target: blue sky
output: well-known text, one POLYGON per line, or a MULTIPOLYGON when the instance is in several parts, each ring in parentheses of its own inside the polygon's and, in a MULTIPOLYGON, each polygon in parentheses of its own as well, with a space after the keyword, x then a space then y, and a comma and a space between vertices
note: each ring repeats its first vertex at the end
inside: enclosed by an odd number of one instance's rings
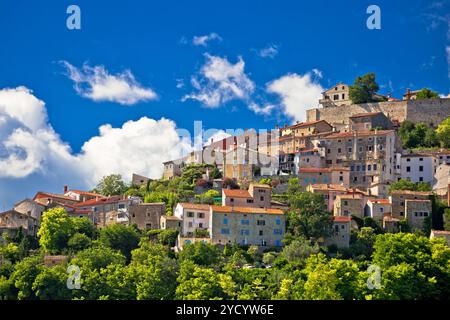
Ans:
MULTIPOLYGON (((305 108, 318 106, 315 97, 319 89, 325 89, 340 81, 352 83, 356 76, 369 72, 375 72, 383 93, 390 92, 399 99, 407 88, 416 89, 427 86, 446 96, 450 91, 449 68, 446 48, 450 46, 450 1, 185 1, 35 1, 31 2, 2 0, 0 4, 0 90, 24 87, 34 97, 45 103, 46 123, 44 128, 53 130, 60 144, 70 148, 68 154, 75 157, 88 152, 81 147, 99 135, 99 127, 106 124, 120 129, 127 120, 134 124, 144 117, 158 121, 162 118, 173 120, 173 126, 193 130, 194 120, 201 120, 205 128, 273 128, 275 124, 303 120, 305 108), (133 85, 140 91, 135 102, 127 104, 90 89, 93 77, 104 77, 109 75, 133 85), (381 7, 381 30, 366 29, 366 9, 371 3, 381 7), (68 30, 66 26, 66 9, 73 3, 81 8, 81 30, 68 30), (202 42, 201 36, 210 36, 211 40, 202 42)), ((0 206, 33 194, 36 188, 58 191, 65 182, 88 189, 93 182, 82 181, 74 172, 73 177, 63 173, 48 177, 57 170, 49 165, 53 161, 63 168, 60 160, 40 159, 27 175, 2 173, 1 161, 15 153, 19 160, 27 156, 27 148, 0 146, 0 206)), ((148 170, 156 161, 135 167, 141 174, 156 175, 159 171, 148 170)), ((135 168, 127 162, 125 169, 111 167, 124 174, 135 168)), ((99 165, 90 167, 83 164, 83 172, 98 169, 99 165)), ((152 150, 152 154, 160 152, 165 148, 152 150)), ((118 162, 112 156, 105 161, 118 162)), ((89 161, 77 158, 70 161, 89 161)), ((147 134, 142 139, 153 139, 147 134)), ((122 135, 125 129, 116 133, 122 135)))

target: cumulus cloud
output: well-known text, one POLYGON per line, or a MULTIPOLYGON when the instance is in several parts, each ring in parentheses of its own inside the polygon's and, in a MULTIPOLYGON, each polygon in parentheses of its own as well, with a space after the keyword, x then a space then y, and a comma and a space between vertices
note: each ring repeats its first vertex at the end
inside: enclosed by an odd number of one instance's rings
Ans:
POLYGON ((192 42, 195 46, 200 46, 207 47, 208 43, 209 42, 214 40, 218 41, 222 41, 222 39, 218 34, 213 32, 214 33, 207 34, 209 35, 195 36, 193 37, 192 42))
POLYGON ((226 58, 205 54, 206 61, 199 73, 191 78, 191 83, 196 92, 183 96, 182 102, 190 99, 199 101, 204 105, 208 107, 215 108, 232 100, 236 99, 247 100, 256 87, 244 71, 245 63, 240 56, 238 60, 234 65, 226 58))
POLYGON ((87 189, 92 188, 102 176, 118 172, 127 180, 133 172, 157 178, 162 175, 162 162, 170 159, 177 158, 186 152, 191 150, 189 136, 185 139, 180 138, 175 123, 167 119, 154 120, 144 117, 136 121, 129 121, 116 129, 107 123, 99 128, 99 134, 85 142, 80 153, 74 153, 68 144, 61 140, 47 120, 47 114, 44 102, 36 98, 30 90, 24 87, 0 90, 0 204, 31 196, 40 189, 56 192, 65 184, 87 189))
POLYGON ((267 115, 271 114, 272 110, 273 110, 277 107, 276 106, 275 104, 270 104, 270 103, 262 105, 262 106, 254 102, 250 102, 249 105, 249 109, 256 113, 257 114, 263 115, 267 115))
POLYGON ((295 120, 304 121, 305 119, 306 110, 316 106, 324 89, 317 80, 313 79, 314 74, 317 78, 319 76, 318 69, 312 73, 307 73, 303 75, 292 73, 284 76, 271 82, 267 85, 267 92, 276 94, 280 97, 284 113, 295 120))
POLYGON ((113 75, 108 72, 104 66, 96 66, 92 67, 85 63, 80 69, 72 65, 66 61, 61 61, 66 69, 68 77, 75 83, 74 87, 78 94, 95 101, 106 101, 115 102, 124 105, 133 105, 139 102, 158 99, 158 95, 150 88, 145 88, 137 82, 133 74, 129 70, 113 75))
POLYGON ((263 58, 273 58, 278 54, 278 50, 279 50, 277 45, 272 44, 258 51, 258 55, 263 58))

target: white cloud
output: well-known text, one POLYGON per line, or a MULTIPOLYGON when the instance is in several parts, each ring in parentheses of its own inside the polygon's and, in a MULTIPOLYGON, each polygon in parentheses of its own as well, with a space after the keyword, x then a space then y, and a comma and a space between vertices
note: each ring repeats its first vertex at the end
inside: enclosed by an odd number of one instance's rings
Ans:
POLYGON ((205 145, 209 145, 212 143, 210 142, 215 142, 220 141, 226 138, 231 136, 232 135, 228 133, 223 130, 213 130, 211 129, 204 133, 204 143, 205 145))
POLYGON ((109 74, 104 66, 96 66, 92 67, 85 63, 80 70, 66 61, 61 61, 67 71, 69 78, 75 82, 74 89, 82 96, 97 101, 106 101, 115 102, 124 105, 132 105, 144 101, 154 100, 158 98, 156 92, 149 88, 145 88, 138 83, 131 71, 127 70, 121 73, 114 75, 109 74))
POLYGON ((225 58, 205 54, 206 60, 200 71, 198 76, 191 77, 191 83, 196 92, 183 96, 182 102, 191 99, 199 101, 208 107, 215 108, 232 100, 236 99, 247 100, 255 88, 255 85, 244 72, 245 64, 241 56, 235 64, 231 63, 225 58))
POLYGON ((216 33, 211 33, 207 35, 198 36, 194 36, 192 42, 195 46, 201 46, 206 47, 210 41, 215 40, 220 41, 218 42, 222 41, 222 38, 216 33))
POLYGON ((5 202, 9 203, 31 196, 37 191, 43 189, 50 192, 61 192, 62 186, 67 184, 73 187, 91 189, 102 176, 118 172, 127 180, 133 172, 159 179, 162 174, 162 162, 180 156, 191 148, 188 140, 180 139, 174 122, 166 119, 155 120, 144 117, 136 121, 128 121, 118 128, 114 128, 107 124, 100 127, 98 135, 85 142, 80 153, 74 153, 68 144, 63 142, 47 121, 47 114, 44 102, 38 99, 27 88, 19 87, 15 89, 0 89, 0 208, 5 202))
POLYGON ((272 104, 265 104, 262 106, 254 102, 250 102, 249 105, 249 109, 256 113, 257 114, 263 115, 267 115, 271 114, 272 110, 276 108, 276 105, 272 104))
POLYGON ((279 50, 277 45, 272 44, 267 47, 262 49, 258 51, 258 55, 263 58, 273 58, 278 54, 278 50, 279 50))
MULTIPOLYGON (((270 93, 274 93, 280 96, 285 115, 292 117, 295 120, 304 121, 305 119, 306 110, 316 106, 324 89, 317 81, 313 80, 311 72, 303 75, 292 73, 294 74, 288 74, 267 84, 267 91, 270 93)), ((313 74, 318 75, 318 70, 313 74)))

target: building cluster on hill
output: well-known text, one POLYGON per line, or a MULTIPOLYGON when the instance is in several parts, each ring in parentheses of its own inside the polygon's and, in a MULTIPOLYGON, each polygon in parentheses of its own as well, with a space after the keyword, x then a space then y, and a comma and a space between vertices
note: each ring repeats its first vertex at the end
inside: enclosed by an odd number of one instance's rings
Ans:
MULTIPOLYGON (((192 164, 210 164, 220 171, 223 180, 214 180, 220 187, 220 182, 230 178, 249 187, 245 190, 222 189, 221 205, 179 202, 173 209, 173 215, 166 215, 165 203, 144 203, 140 197, 108 196, 65 188, 62 194, 38 192, 34 198, 21 201, 10 210, 0 214, 0 232, 16 232, 19 228, 34 236, 38 229, 42 213, 53 207, 63 207, 72 217, 89 217, 99 228, 117 223, 135 225, 141 229, 175 229, 179 231, 178 247, 197 241, 205 241, 220 245, 231 243, 263 246, 282 246, 286 228, 286 212, 289 206, 272 200, 272 186, 253 182, 265 177, 298 177, 300 191, 322 194, 327 208, 333 215, 332 231, 324 243, 344 247, 349 247, 351 229, 358 227, 356 219, 372 218, 387 232, 401 232, 405 220, 410 230, 421 230, 431 218, 433 207, 432 196, 450 202, 450 150, 425 150, 412 153, 403 149, 397 130, 402 121, 425 122, 436 125, 450 115, 450 99, 415 100, 414 92, 408 91, 403 100, 386 97, 386 101, 364 105, 353 105, 349 99, 348 85, 338 84, 323 93, 322 108, 308 111, 308 121, 276 127, 269 132, 257 133, 252 130, 244 130, 241 134, 210 143, 201 150, 192 152, 183 158, 165 162, 163 179, 170 180, 182 174, 184 169, 192 164), (429 184, 434 192, 390 190, 390 186, 401 179, 429 184), (422 108, 420 120, 416 115, 418 106, 422 108)), ((146 185, 151 180, 141 175, 133 175, 133 185, 146 185)), ((431 236, 446 237, 450 242, 450 232, 433 229, 431 236)), ((207 180, 211 172, 206 167, 204 176, 207 180)))

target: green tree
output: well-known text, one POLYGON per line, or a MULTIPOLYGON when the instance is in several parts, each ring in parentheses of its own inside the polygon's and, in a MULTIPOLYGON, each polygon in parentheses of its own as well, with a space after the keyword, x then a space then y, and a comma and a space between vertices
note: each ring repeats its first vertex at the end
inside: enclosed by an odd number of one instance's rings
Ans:
POLYGON ((219 262, 220 256, 220 250, 214 245, 206 243, 202 241, 200 241, 193 244, 188 244, 184 246, 182 251, 179 254, 180 261, 189 260, 193 261, 195 264, 203 266, 210 266, 215 264, 219 262))
POLYGON ((379 90, 379 86, 376 82, 376 77, 374 73, 368 73, 362 76, 358 76, 355 80, 353 86, 350 86, 349 91, 349 97, 351 101, 355 104, 359 104, 376 101, 374 98, 375 93, 379 90))
POLYGON ((175 292, 177 285, 178 264, 176 260, 168 257, 166 247, 158 244, 154 244, 147 241, 141 241, 140 247, 132 251, 132 260, 130 264, 130 271, 136 284, 137 300, 150 299, 173 299, 175 296, 175 292))
POLYGON ((319 265, 315 270, 308 274, 307 279, 304 285, 304 289, 303 298, 307 300, 341 300, 342 298, 337 289, 338 282, 338 278, 335 270, 331 269, 326 265, 319 265))
POLYGON ((302 265, 310 255, 318 253, 320 249, 318 244, 300 237, 290 243, 289 245, 285 246, 281 254, 281 256, 285 258, 289 263, 301 264, 302 265))
POLYGON ((288 216, 288 230, 295 236, 302 236, 307 239, 317 239, 323 236, 327 236, 329 233, 332 225, 331 214, 326 209, 324 199, 321 194, 305 192, 303 193, 298 193, 289 198, 290 205, 290 209, 287 214, 288 216))
POLYGON ((176 289, 176 298, 184 300, 206 300, 227 298, 227 295, 221 285, 221 279, 218 273, 213 268, 203 268, 196 265, 191 261, 188 260, 181 263, 180 272, 178 279, 179 284, 176 289))
POLYGON ((40 228, 38 232, 39 243, 43 251, 52 254, 61 252, 63 249, 67 248, 67 243, 69 239, 75 232, 73 220, 69 217, 66 211, 62 208, 53 208, 43 213, 40 228))
POLYGON ((440 141, 442 147, 446 148, 450 148, 450 117, 446 119, 438 126, 436 130, 437 136, 440 141))
POLYGON ((415 183, 409 180, 405 179, 400 179, 399 181, 395 182, 390 185, 390 192, 397 190, 401 190, 418 191, 428 192, 432 190, 430 185, 427 183, 423 182, 415 183))
POLYGON ((86 249, 90 247, 92 243, 91 239, 89 237, 82 233, 75 233, 68 241, 68 248, 76 252, 82 250, 86 249))
POLYGON ((120 224, 114 224, 107 227, 101 229, 100 234, 99 241, 104 245, 111 248, 119 251, 129 260, 131 257, 131 251, 137 248, 140 240, 140 236, 137 230, 132 226, 128 226, 120 224))
POLYGON ((417 100, 431 99, 435 99, 439 98, 439 94, 438 93, 427 88, 424 88, 417 92, 416 97, 417 100))
POLYGON ((67 287, 67 281, 68 275, 64 266, 59 265, 49 268, 44 266, 41 271, 37 276, 32 285, 32 288, 35 293, 36 297, 42 300, 68 300, 72 298, 72 292, 67 287))
POLYGON ((122 176, 119 174, 113 174, 108 176, 104 176, 97 185, 94 191, 103 195, 106 196, 120 195, 125 193, 128 189, 128 187, 124 181, 122 180, 122 176))
POLYGON ((301 192, 301 187, 300 183, 299 178, 290 178, 288 181, 287 195, 290 197, 292 197, 301 192))
POLYGON ((448 231, 450 231, 450 209, 445 209, 444 214, 444 229, 448 231))
POLYGON ((41 256, 31 256, 25 258, 14 266, 14 271, 11 276, 11 280, 14 286, 18 290, 17 297, 20 300, 33 300, 38 299, 33 289, 33 284, 35 280, 42 270, 43 268, 43 262, 41 256))

